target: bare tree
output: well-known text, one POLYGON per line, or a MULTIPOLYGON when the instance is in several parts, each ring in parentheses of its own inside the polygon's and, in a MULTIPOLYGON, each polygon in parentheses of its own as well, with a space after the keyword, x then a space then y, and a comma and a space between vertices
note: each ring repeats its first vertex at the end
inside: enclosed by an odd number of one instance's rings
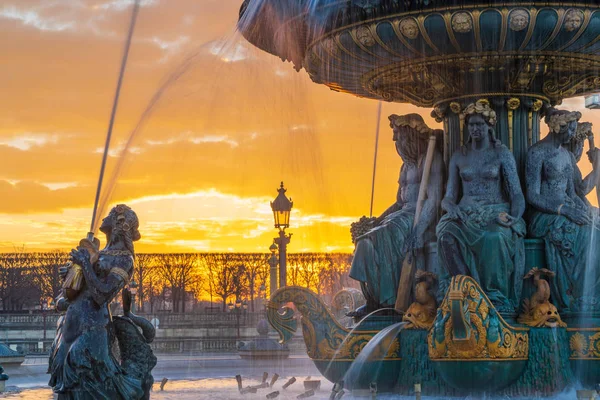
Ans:
POLYGON ((174 312, 185 312, 186 290, 196 279, 200 279, 196 262, 198 257, 197 254, 189 253, 183 253, 179 254, 161 254, 158 260, 158 264, 156 268, 157 274, 169 284, 171 291, 171 297, 174 312))

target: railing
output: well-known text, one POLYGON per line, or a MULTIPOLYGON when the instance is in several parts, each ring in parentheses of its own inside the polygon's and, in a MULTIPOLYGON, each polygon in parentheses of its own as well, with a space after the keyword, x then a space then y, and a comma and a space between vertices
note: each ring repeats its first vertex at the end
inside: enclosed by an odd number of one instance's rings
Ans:
MULTIPOLYGON (((192 328, 199 327, 197 328, 208 327, 212 328, 227 327, 236 327, 238 323, 238 317, 240 327, 255 327, 258 323, 264 317, 264 313, 254 312, 240 313, 239 317, 235 312, 228 313, 167 313, 137 314, 149 320, 156 318, 159 322, 159 328, 181 328, 185 327, 192 328)), ((0 331, 8 329, 21 329, 25 330, 38 329, 43 329, 45 320, 46 329, 51 329, 56 326, 59 315, 53 312, 48 312, 44 318, 44 314, 0 314, 0 331)))

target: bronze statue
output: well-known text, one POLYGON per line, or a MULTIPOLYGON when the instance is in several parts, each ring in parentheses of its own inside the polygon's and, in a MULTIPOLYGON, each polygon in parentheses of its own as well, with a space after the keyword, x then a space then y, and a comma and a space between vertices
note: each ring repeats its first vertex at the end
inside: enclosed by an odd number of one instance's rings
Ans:
POLYGON ((397 151, 403 161, 398 182, 399 186, 396 201, 374 221, 374 226, 365 234, 356 238, 356 247, 350 273, 350 277, 361 282, 361 287, 367 303, 351 315, 358 317, 380 308, 394 307, 396 299, 402 263, 408 252, 421 253, 427 240, 434 239, 432 230, 438 218, 439 204, 442 196, 444 181, 444 169, 443 160, 439 149, 435 149, 429 182, 427 186, 427 196, 417 225, 413 228, 418 195, 424 168, 424 162, 429 139, 432 134, 440 134, 428 127, 419 114, 409 114, 404 116, 392 115, 389 118, 397 151))
POLYGON ((499 311, 514 312, 520 300, 524 262, 524 246, 525 224, 522 218, 525 208, 525 202, 512 153, 495 138, 493 127, 496 121, 496 115, 486 100, 482 100, 470 105, 462 112, 470 135, 468 142, 451 157, 449 168, 449 177, 445 196, 441 207, 447 212, 437 225, 438 249, 443 266, 451 276, 460 275, 472 276, 480 285, 499 311))
MULTIPOLYGON (((576 155, 564 148, 572 141, 576 134, 581 113, 564 110, 550 109, 547 113, 545 120, 549 127, 550 133, 528 150, 526 168, 527 190, 527 200, 532 209, 529 219, 528 231, 531 237, 544 239, 547 267, 557 275, 550 283, 552 299, 560 312, 571 311, 592 311, 600 309, 600 274, 598 266, 600 262, 596 250, 600 245, 600 227, 592 221, 591 207, 584 196, 595 185, 589 178, 582 179, 576 163, 576 155)), ((596 158, 596 153, 592 152, 591 157, 596 158)))
POLYGON ((89 251, 83 246, 71 251, 72 265, 60 270, 63 280, 74 264, 80 267, 83 280, 76 291, 64 291, 68 298, 59 298, 57 309, 66 313, 61 317, 49 361, 50 384, 59 399, 87 399, 92 398, 115 399, 148 399, 153 380, 150 372, 157 362, 148 345, 154 338, 154 327, 147 321, 130 313, 131 300, 129 291, 125 288, 132 276, 134 264, 134 251, 133 242, 140 239, 138 218, 132 209, 124 205, 115 206, 103 221, 100 230, 106 234, 107 243, 105 248, 98 252, 98 256, 91 259, 89 251), (122 289, 125 316, 112 318, 108 306, 122 289), (111 352, 115 340, 119 340, 120 360, 111 352))

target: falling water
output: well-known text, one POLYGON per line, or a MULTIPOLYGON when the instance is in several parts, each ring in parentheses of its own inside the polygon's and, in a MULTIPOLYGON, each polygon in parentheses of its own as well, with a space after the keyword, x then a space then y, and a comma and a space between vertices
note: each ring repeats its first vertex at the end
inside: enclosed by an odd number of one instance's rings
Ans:
POLYGON ((372 338, 362 350, 352 363, 344 377, 344 382, 350 383, 350 389, 353 382, 376 382, 384 362, 384 359, 395 342, 394 340, 404 328, 407 322, 401 322, 389 326, 383 329, 372 338))
POLYGON ((599 273, 597 267, 599 258, 598 255, 598 249, 595 248, 597 231, 599 222, 598 209, 592 207, 592 218, 590 238, 587 248, 587 256, 585 268, 583 294, 581 308, 584 311, 592 311, 593 307, 597 307, 600 305, 594 303, 595 298, 594 294, 597 289, 595 285, 598 279, 597 274, 599 273))
POLYGON ((396 312, 395 308, 382 308, 371 312, 364 317, 352 328, 339 345, 336 350, 326 368, 325 375, 335 361, 340 350, 344 348, 344 345, 348 339, 352 338, 353 335, 356 330, 361 327, 362 323, 368 319, 369 317, 381 312, 392 311, 396 312))

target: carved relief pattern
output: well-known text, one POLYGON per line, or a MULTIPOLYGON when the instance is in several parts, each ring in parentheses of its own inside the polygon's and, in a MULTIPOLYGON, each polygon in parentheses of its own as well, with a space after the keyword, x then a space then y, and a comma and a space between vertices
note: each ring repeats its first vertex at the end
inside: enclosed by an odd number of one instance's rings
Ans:
POLYGON ((440 308, 432 329, 428 336, 429 355, 431 359, 528 359, 529 339, 527 330, 518 330, 507 324, 497 312, 492 304, 475 280, 469 277, 457 276, 452 279, 449 291, 440 308), (452 321, 461 318, 469 329, 469 333, 466 338, 455 338, 455 328, 452 321), (460 298, 460 312, 458 312, 456 302, 460 298))
POLYGON ((571 335, 569 342, 571 354, 571 359, 596 359, 600 360, 600 329, 597 330, 583 331, 577 331, 571 335))

